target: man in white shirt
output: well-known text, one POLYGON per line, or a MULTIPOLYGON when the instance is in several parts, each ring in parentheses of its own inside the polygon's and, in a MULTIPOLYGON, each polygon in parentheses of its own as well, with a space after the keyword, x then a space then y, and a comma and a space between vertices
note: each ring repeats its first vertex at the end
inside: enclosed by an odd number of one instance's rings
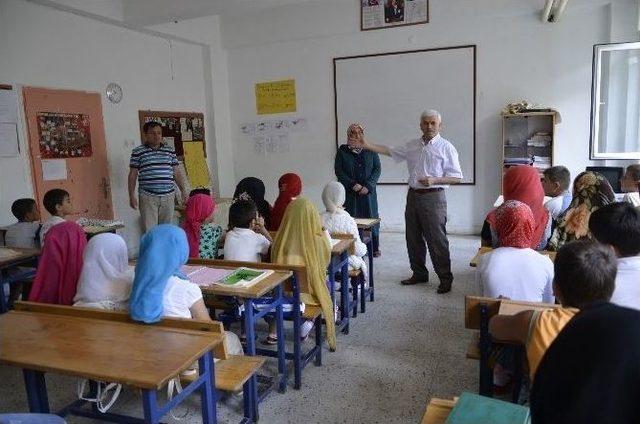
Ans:
POLYGON ((349 140, 349 144, 381 154, 390 156, 397 162, 406 161, 409 173, 409 187, 405 211, 406 231, 406 241, 413 277, 400 281, 403 286, 428 282, 428 271, 425 265, 427 247, 436 273, 441 281, 437 291, 440 294, 449 292, 453 281, 448 240, 446 231, 447 209, 445 190, 449 185, 461 182, 463 177, 455 147, 439 134, 442 122, 440 113, 434 110, 429 110, 422 113, 420 120, 420 127, 423 133, 422 137, 414 139, 399 147, 393 147, 372 144, 364 140, 364 135, 349 140))
POLYGON ((614 291, 610 301, 621 306, 640 310, 640 211, 628 202, 608 204, 592 213, 589 220, 589 229, 593 236, 601 243, 612 246, 618 258, 618 265, 614 291))

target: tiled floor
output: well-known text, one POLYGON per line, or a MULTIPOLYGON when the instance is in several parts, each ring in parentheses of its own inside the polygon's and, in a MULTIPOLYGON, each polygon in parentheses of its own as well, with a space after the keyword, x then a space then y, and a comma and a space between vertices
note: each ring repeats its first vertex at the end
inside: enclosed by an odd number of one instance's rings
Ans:
MULTIPOLYGON (((383 255, 375 261, 376 302, 367 304, 367 313, 352 320, 350 335, 338 335, 338 350, 333 353, 323 351, 323 367, 308 366, 303 373, 303 388, 295 391, 291 385, 285 394, 272 392, 260 406, 260 423, 418 423, 431 396, 452 397, 464 390, 477 391, 477 362, 465 359, 465 351, 471 335, 464 327, 464 295, 476 293, 473 270, 468 264, 479 244, 477 237, 450 236, 454 278, 453 292, 445 295, 436 295, 437 278, 434 274, 429 285, 399 286, 399 280, 410 275, 403 234, 383 232, 381 239, 383 255)), ((0 366, 0 412, 25 412, 27 407, 21 371, 12 367, 0 366)), ((73 400, 76 392, 76 379, 48 374, 47 379, 51 407, 59 407, 73 400)), ((219 404, 218 413, 219 423, 239 423, 242 409, 241 396, 234 396, 219 404)), ((140 395, 131 390, 124 390, 113 411, 141 416, 140 395)), ((175 413, 187 416, 179 421, 167 416, 164 422, 201 423, 198 398, 194 397, 175 413)), ((69 422, 85 423, 91 420, 72 417, 69 422)), ((269 360, 267 371, 275 370, 275 361, 269 360)))

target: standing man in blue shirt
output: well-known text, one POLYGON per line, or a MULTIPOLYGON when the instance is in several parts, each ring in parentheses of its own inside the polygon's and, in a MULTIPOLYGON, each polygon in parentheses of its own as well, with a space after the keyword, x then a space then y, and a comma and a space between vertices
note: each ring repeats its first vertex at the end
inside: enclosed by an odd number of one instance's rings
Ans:
POLYGON ((143 129, 145 143, 133 149, 130 160, 130 170, 128 178, 128 186, 130 206, 134 209, 139 208, 142 220, 143 229, 145 233, 158 224, 173 222, 175 195, 174 183, 177 182, 181 193, 186 194, 184 175, 179 170, 179 163, 174 149, 163 142, 161 123, 151 121, 144 124, 143 129), (137 182, 138 184, 138 199, 135 192, 137 182))

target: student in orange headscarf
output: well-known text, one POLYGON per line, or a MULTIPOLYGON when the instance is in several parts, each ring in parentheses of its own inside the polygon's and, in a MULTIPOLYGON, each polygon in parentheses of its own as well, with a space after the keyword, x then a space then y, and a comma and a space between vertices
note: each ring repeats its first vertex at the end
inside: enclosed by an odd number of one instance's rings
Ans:
MULTIPOLYGON (((525 165, 510 167, 504 175, 503 184, 503 193, 504 201, 515 200, 519 201, 529 206, 533 214, 534 222, 533 233, 530 248, 537 250, 541 250, 545 248, 551 235, 551 220, 549 216, 549 212, 544 208, 544 190, 541 183, 539 174, 537 170, 531 166, 525 165)), ((482 246, 500 247, 501 243, 496 231, 496 211, 494 208, 487 216, 481 234, 482 246)))
POLYGON ((279 227, 287 207, 292 200, 299 196, 302 190, 302 180, 296 173, 288 173, 281 176, 278 182, 279 191, 279 195, 275 202, 271 215, 271 221, 269 229, 271 231, 277 231, 279 227))

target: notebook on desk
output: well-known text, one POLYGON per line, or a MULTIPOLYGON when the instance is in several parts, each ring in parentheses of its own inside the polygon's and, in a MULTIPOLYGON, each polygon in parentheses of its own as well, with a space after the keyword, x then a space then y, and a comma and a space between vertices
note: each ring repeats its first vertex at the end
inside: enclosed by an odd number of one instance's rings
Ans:
POLYGON ((527 424, 531 422, 530 413, 529 408, 515 404, 491 398, 470 393, 464 392, 460 397, 445 422, 447 424, 474 424, 481 423, 504 424, 527 424))
POLYGON ((182 273, 186 275, 190 281, 200 286, 209 286, 227 276, 233 272, 233 270, 213 268, 201 266, 184 265, 181 268, 182 273))

